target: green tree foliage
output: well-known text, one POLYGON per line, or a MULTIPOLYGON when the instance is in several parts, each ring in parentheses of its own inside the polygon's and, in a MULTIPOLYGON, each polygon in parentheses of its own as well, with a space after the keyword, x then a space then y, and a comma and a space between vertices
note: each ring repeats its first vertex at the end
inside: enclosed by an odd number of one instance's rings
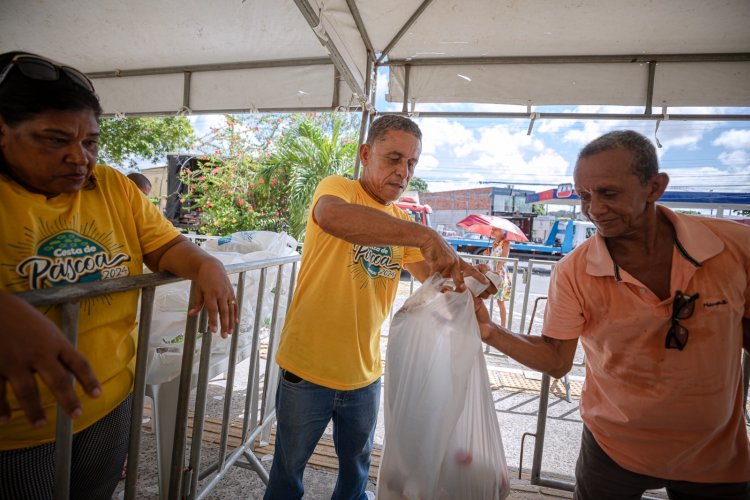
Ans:
POLYGON ((290 234, 300 240, 304 237, 304 232, 309 209, 315 189, 321 180, 330 175, 352 175, 357 149, 357 139, 358 127, 356 116, 336 114, 305 115, 295 120, 287 130, 263 165, 260 174, 268 186, 275 178, 282 188, 288 200, 288 221, 290 234))
POLYGON ((410 181, 407 187, 406 191, 416 191, 420 193, 424 193, 429 192, 428 187, 428 183, 424 179, 414 176, 410 181))
POLYGON ((194 140, 194 132, 190 121, 183 116, 165 117, 121 118, 105 118, 100 120, 99 162, 105 164, 135 167, 139 159, 154 162, 163 161, 166 153, 189 149, 194 140))
POLYGON ((268 158, 275 141, 280 140, 282 130, 289 125, 291 118, 286 115, 224 115, 224 123, 212 129, 197 147, 204 153, 198 157, 198 169, 183 169, 180 174, 181 179, 188 189, 188 194, 179 201, 187 208, 200 214, 197 230, 200 234, 225 235, 244 230, 261 230, 278 231, 287 229, 286 212, 287 198, 277 178, 267 180, 258 175, 262 161, 268 158))
POLYGON ((534 214, 539 215, 546 215, 547 210, 546 209, 544 205, 540 204, 532 204, 532 210, 534 214))
POLYGON ((328 175, 352 175, 357 149, 357 136, 359 128, 359 115, 330 113, 326 114, 293 114, 225 115, 224 122, 215 127, 196 147, 203 153, 198 158, 198 168, 183 170, 180 178, 188 187, 188 194, 180 199, 186 210, 199 214, 197 231, 203 234, 225 235, 244 230, 285 230, 299 240, 303 237, 308 212, 314 192, 319 182, 328 175))

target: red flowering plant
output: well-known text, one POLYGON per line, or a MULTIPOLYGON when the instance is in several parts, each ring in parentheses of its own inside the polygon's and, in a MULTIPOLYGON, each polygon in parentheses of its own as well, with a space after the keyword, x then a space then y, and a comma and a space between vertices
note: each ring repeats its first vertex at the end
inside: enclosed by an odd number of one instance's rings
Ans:
POLYGON ((283 179, 275 177, 269 179, 259 174, 261 163, 271 155, 274 139, 278 139, 285 119, 277 115, 249 115, 245 116, 225 115, 222 125, 213 128, 200 147, 205 153, 197 158, 195 169, 183 168, 180 177, 188 192, 179 199, 181 203, 197 213, 197 233, 209 235, 225 235, 244 230, 265 230, 277 232, 287 229, 287 196, 281 188, 283 179))

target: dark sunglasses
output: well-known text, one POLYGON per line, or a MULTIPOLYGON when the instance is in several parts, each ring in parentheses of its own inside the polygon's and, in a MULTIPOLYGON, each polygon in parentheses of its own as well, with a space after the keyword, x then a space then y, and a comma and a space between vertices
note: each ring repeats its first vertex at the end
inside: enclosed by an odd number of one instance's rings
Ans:
POLYGON ((71 67, 60 65, 50 60, 37 56, 21 54, 14 57, 8 65, 4 68, 0 74, 0 86, 14 66, 27 78, 42 81, 58 81, 63 73, 75 83, 93 93, 95 92, 93 84, 87 76, 81 72, 71 67))
POLYGON ((676 349, 683 350, 688 342, 688 330, 678 322, 681 320, 685 320, 691 317, 695 309, 695 304, 699 296, 699 292, 692 295, 687 295, 678 290, 675 295, 673 302, 673 308, 671 320, 671 326, 667 334, 665 341, 665 347, 668 349, 676 349))

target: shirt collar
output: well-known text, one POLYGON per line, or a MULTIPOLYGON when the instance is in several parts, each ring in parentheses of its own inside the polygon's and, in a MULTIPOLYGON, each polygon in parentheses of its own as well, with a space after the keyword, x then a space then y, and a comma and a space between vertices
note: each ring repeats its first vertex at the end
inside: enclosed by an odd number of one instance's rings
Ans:
MULTIPOLYGON (((701 222, 701 218, 676 213, 660 205, 656 205, 657 210, 668 219, 675 229, 676 239, 675 244, 677 249, 684 259, 694 266, 699 268, 705 261, 721 252, 724 248, 724 244, 720 238, 701 222)), ((591 238, 590 248, 587 257, 586 273, 593 276, 611 276, 620 281, 619 267, 613 262, 606 245, 605 239, 597 232, 591 238)))

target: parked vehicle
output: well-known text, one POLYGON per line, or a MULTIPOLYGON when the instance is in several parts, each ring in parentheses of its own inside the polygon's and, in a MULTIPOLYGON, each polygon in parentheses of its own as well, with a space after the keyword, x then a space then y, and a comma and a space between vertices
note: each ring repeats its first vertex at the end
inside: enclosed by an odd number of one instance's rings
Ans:
MULTIPOLYGON (((596 229, 592 223, 583 221, 559 220, 554 222, 546 241, 542 244, 530 242, 510 242, 510 257, 524 257, 559 258, 567 254, 592 235, 596 229)), ((464 237, 460 238, 445 238, 459 252, 478 255, 484 253, 492 244, 491 240, 486 238, 479 239, 464 237)))
POLYGON ((431 218, 432 210, 430 206, 426 204, 423 205, 418 203, 416 199, 404 196, 394 203, 395 205, 405 211, 415 222, 432 227, 432 223, 431 218))
MULTIPOLYGON (((522 242, 511 242, 510 251, 510 257, 533 257, 558 259, 567 254, 592 235, 596 230, 593 224, 585 221, 563 220, 557 220, 553 224, 544 243, 522 242)), ((481 255, 492 246, 492 241, 477 234, 470 233, 463 236, 443 236, 457 252, 481 255)), ((430 206, 420 204, 412 197, 402 197, 395 204, 411 216, 415 222, 431 226, 431 218, 432 210, 430 206)))

